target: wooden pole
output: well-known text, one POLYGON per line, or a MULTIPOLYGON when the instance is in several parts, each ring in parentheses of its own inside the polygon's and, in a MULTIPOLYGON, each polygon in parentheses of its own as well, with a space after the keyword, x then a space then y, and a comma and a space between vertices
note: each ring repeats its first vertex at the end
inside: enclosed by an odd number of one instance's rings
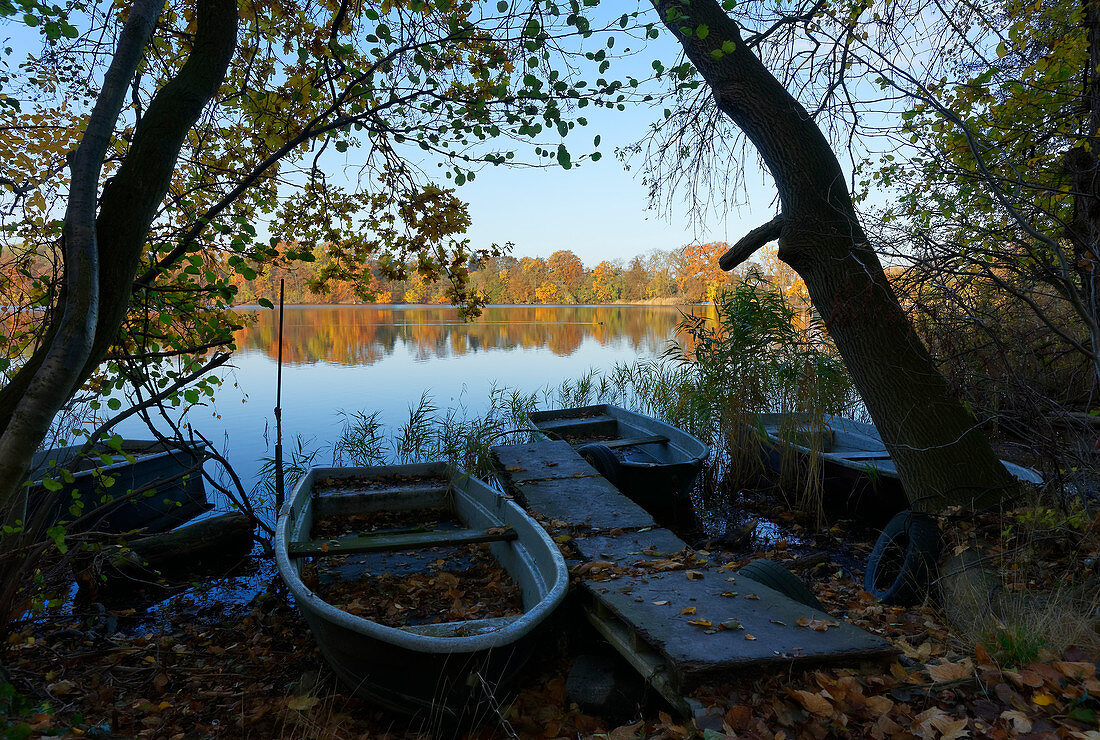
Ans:
POLYGON ((275 462, 276 479, 275 483, 276 499, 276 515, 281 510, 285 499, 283 468, 282 443, 281 408, 281 388, 283 345, 284 288, 285 281, 281 278, 280 283, 278 345, 277 356, 277 376, 276 403, 274 411, 276 427, 275 462))

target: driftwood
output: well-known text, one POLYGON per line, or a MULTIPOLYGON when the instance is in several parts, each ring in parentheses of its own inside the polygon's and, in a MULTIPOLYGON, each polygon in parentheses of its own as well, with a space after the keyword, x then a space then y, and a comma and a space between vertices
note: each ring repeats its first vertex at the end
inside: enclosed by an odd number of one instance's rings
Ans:
POLYGON ((89 585, 111 586, 134 580, 147 581, 154 580, 161 576, 178 579, 198 573, 216 570, 225 571, 245 557, 252 548, 253 521, 240 512, 230 512, 193 522, 172 531, 142 537, 124 545, 116 545, 106 548, 84 572, 82 580, 89 585))

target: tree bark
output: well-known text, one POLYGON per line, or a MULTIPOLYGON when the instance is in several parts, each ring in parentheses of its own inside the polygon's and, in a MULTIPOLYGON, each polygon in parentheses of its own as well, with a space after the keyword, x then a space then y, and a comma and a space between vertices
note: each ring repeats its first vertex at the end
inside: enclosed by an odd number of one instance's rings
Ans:
MULTIPOLYGON (((66 259, 66 275, 79 274, 94 282, 99 307, 82 315, 93 323, 94 335, 81 355, 67 357, 68 375, 61 383, 47 378, 50 347, 70 341, 62 336, 67 320, 62 312, 55 312, 45 336, 52 340, 37 351, 0 392, 0 440, 19 435, 31 447, 25 458, 0 456, 0 510, 21 483, 28 461, 56 412, 92 373, 116 338, 132 294, 133 281, 153 218, 166 193, 185 137, 222 83, 235 47, 238 21, 236 3, 229 0, 197 0, 197 28, 193 48, 179 74, 159 90, 135 130, 130 147, 117 173, 105 185, 100 199, 98 216, 94 216, 95 190, 98 184, 98 168, 90 182, 97 274, 66 259), (40 407, 47 426, 29 431, 22 399, 40 383, 50 383, 53 399, 40 407)), ((121 85, 125 94, 133 72, 131 67, 121 85)), ((121 103, 109 118, 108 125, 113 128, 121 103)), ((77 174, 74 168, 74 194, 77 174)))
POLYGON ((982 430, 949 391, 945 381, 907 319, 858 220, 840 164, 821 131, 804 108, 765 67, 743 40, 739 27, 714 0, 652 0, 662 19, 713 91, 719 109, 735 122, 759 151, 777 185, 783 216, 778 238, 780 258, 799 273, 838 348, 897 468, 913 509, 935 513, 950 505, 983 507, 995 504, 1017 488, 1015 482, 998 460, 982 430), (723 42, 734 42, 733 51, 723 51, 723 42))

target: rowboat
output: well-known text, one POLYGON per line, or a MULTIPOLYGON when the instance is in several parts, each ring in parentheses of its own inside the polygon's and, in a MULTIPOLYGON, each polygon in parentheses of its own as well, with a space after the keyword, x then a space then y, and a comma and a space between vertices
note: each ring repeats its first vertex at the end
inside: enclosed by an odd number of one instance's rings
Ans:
POLYGON ((439 463, 379 467, 311 469, 302 479, 279 515, 275 538, 277 567, 327 662, 348 686, 368 699, 396 711, 442 720, 467 720, 495 700, 495 692, 507 690, 533 648, 538 630, 567 594, 568 574, 562 555, 547 533, 517 505, 474 477, 439 463), (419 608, 417 598, 447 593, 443 606, 419 608), (505 590, 511 594, 511 611, 489 602, 505 590), (467 608, 475 598, 487 615, 467 608))
POLYGON ((81 446, 58 447, 37 452, 32 459, 27 502, 27 520, 31 526, 45 528, 61 523, 75 531, 93 531, 117 534, 141 529, 148 533, 168 531, 211 509, 204 486, 202 467, 207 455, 205 446, 179 446, 155 440, 123 440, 118 448, 102 443, 94 445, 88 454, 80 456, 81 446))
POLYGON ((681 429, 651 417, 607 404, 531 413, 529 417, 534 427, 549 437, 567 441, 619 490, 663 522, 687 522, 692 515, 690 494, 703 462, 709 451, 707 445, 681 429))
MULTIPOLYGON (((825 414, 819 423, 809 421, 806 416, 795 414, 759 414, 757 418, 758 431, 768 440, 763 450, 766 463, 776 474, 781 471, 785 461, 806 465, 814 455, 820 457, 824 502, 829 509, 849 512, 884 520, 909 506, 909 501, 901 485, 897 468, 873 424, 825 414)), ((1034 470, 1005 461, 1001 461, 1009 473, 1021 481, 1042 484, 1042 477, 1034 470)))

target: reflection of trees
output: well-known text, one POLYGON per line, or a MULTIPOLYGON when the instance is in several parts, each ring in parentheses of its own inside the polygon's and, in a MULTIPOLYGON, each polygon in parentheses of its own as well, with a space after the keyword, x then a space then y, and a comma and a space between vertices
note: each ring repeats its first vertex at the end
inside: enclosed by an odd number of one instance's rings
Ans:
MULTIPOLYGON (((400 349, 421 360, 497 350, 545 348, 560 356, 570 356, 588 339, 603 345, 625 346, 642 354, 659 354, 664 350, 680 317, 679 309, 671 307, 579 306, 489 306, 478 320, 463 324, 452 306, 404 308, 366 306, 326 307, 292 307, 285 309, 283 358, 290 365, 322 361, 352 365, 372 364, 400 349)), ((260 350, 273 359, 277 354, 277 319, 272 311, 262 311, 258 322, 237 332, 237 345, 240 349, 260 350)))

